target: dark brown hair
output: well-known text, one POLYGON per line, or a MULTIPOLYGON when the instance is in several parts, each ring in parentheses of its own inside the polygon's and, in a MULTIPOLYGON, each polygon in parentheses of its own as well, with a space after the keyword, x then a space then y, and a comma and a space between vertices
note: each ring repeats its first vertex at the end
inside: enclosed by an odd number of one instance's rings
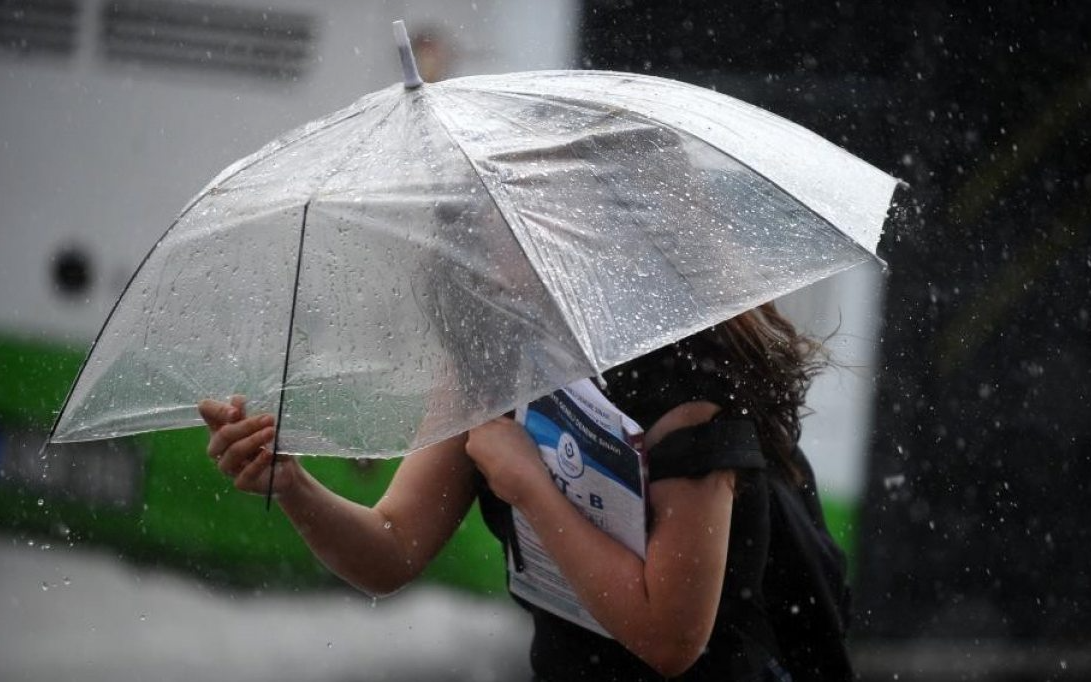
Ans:
POLYGON ((821 342, 797 331, 794 325, 778 311, 773 303, 767 303, 689 337, 687 345, 697 363, 712 363, 716 374, 727 380, 733 391, 722 404, 724 410, 754 419, 764 452, 776 455, 777 462, 799 483, 799 473, 793 462, 793 451, 800 436, 805 397, 813 377, 829 364, 829 355, 821 342))

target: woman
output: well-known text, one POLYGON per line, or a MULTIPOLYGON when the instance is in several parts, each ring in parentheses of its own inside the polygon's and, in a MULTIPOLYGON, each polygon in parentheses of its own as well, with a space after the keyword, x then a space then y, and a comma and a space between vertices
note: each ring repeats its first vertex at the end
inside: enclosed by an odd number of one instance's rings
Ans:
MULTIPOLYGON (((273 488, 278 502, 315 554, 336 574, 369 594, 390 594, 415 578, 450 538, 476 497, 490 527, 506 545, 511 505, 523 512, 589 612, 615 639, 602 638, 527 604, 536 622, 530 661, 538 680, 765 679, 826 679, 851 676, 843 646, 843 565, 818 516, 813 476, 797 447, 800 408, 820 350, 768 304, 607 372, 607 397, 644 427, 651 468, 650 502, 652 518, 644 561, 589 523, 553 484, 524 428, 502 417, 404 459, 383 498, 371 509, 343 499, 323 487, 290 458, 279 460, 273 488)), ((247 418, 240 398, 229 404, 206 400, 198 406, 211 431, 208 453, 241 490, 265 493, 272 457, 273 419, 266 415, 247 418)))

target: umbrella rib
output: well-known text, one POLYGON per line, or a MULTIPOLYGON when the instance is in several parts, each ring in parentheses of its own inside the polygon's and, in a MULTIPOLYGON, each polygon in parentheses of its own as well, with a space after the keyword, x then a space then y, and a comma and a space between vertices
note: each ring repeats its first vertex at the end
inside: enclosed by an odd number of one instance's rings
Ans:
MULTIPOLYGON (((718 151, 769 184, 778 191, 811 214, 846 239, 850 245, 864 252, 866 256, 880 260, 877 256, 825 216, 767 175, 741 159, 736 155, 702 136, 695 130, 684 129, 671 122, 661 121, 637 112, 629 110, 631 114, 652 124, 663 126, 681 136, 695 139, 707 146, 718 151)), ((642 99, 635 95, 633 99, 642 99)))
MULTIPOLYGON (((214 187, 221 185, 260 162, 266 160, 271 156, 297 144, 301 143, 318 134, 362 115, 370 110, 377 103, 369 100, 369 104, 349 113, 342 111, 345 115, 330 121, 326 124, 304 132, 298 136, 290 139, 282 138, 268 144, 247 157, 238 161, 227 168, 193 198, 176 221, 175 224, 214 187)), ((355 104, 345 108, 351 109, 355 104)), ((336 117, 337 113, 331 116, 336 117)))
MULTIPOLYGON (((370 134, 357 141, 355 145, 346 146, 343 154, 340 158, 339 166, 343 165, 345 161, 352 159, 358 151, 373 143, 370 134)), ((395 97, 392 101, 390 106, 382 116, 370 124, 371 130, 376 131, 390 119, 393 114, 402 104, 401 98, 395 97)), ((334 178, 333 173, 325 181, 319 184, 312 190, 310 201, 320 199, 323 191, 334 178)))
POLYGON ((309 201, 304 205, 302 214, 294 284, 286 338, 287 336, 280 388, 273 448, 273 454, 266 497, 266 510, 270 510, 276 466, 276 457, 279 449, 284 403, 285 391, 289 365, 292 340, 292 333, 297 306, 304 244, 309 209, 311 202, 309 201))
MULTIPOLYGON (((807 203, 805 203, 779 183, 729 151, 700 135, 696 131, 683 128, 673 123, 655 118, 632 109, 626 109, 626 115, 638 121, 651 125, 666 128, 677 134, 695 139, 725 155, 772 186, 848 240, 854 247, 865 252, 869 257, 877 260, 885 266, 884 261, 807 203)), ((596 107, 605 106, 604 102, 596 99, 589 93, 583 97, 558 95, 554 93, 542 92, 514 87, 502 90, 507 94, 531 98, 548 97, 553 100, 578 104, 584 106, 591 105, 596 107)), ((844 150, 811 131, 785 119, 788 123, 803 130, 810 135, 847 154, 844 150)), ((646 98, 634 93, 626 95, 636 101, 648 102, 646 98)), ((758 109, 752 105, 739 101, 749 109, 758 109)), ((702 118, 711 123, 717 122, 702 114, 702 118)), ((689 85, 692 89, 703 90, 697 86, 689 85)))
POLYGON ((220 184, 234 177, 274 153, 305 140, 333 126, 338 125, 363 114, 370 107, 364 107, 331 122, 278 145, 271 144, 253 154, 230 169, 230 173, 216 179, 207 187, 196 195, 182 210, 144 256, 139 265, 134 269, 128 281, 111 308, 89 349, 77 374, 70 387, 63 404, 54 421, 47 438, 42 445, 41 452, 43 453, 52 440, 88 364, 117 309, 139 274, 152 256, 166 238, 203 198, 214 184, 220 184))
POLYGON ((136 278, 153 254, 168 235, 196 205, 198 201, 194 200, 182 210, 172 223, 143 257, 138 267, 134 270, 124 288, 115 301, 90 347, 70 388, 61 409, 58 413, 48 436, 42 446, 41 452, 43 453, 52 440, 69 404, 94 352, 121 302, 131 287, 136 278))
MULTIPOLYGON (((465 159, 469 166, 502 217, 510 232, 531 265, 531 270, 538 279, 546 293, 551 299, 565 321, 571 324, 570 316, 565 313, 565 309, 558 301, 556 296, 538 270, 533 258, 516 231, 511 228, 511 219, 504 209, 504 205, 497 197, 470 156, 452 133, 443 119, 429 105, 426 109, 428 113, 437 123, 447 138, 465 159)), ((580 335, 573 333, 574 338, 584 356, 584 360, 597 372, 601 371, 588 345, 580 335)), ((427 97, 422 97, 423 101, 427 102, 427 97)), ((454 92, 448 92, 454 97, 454 92)))

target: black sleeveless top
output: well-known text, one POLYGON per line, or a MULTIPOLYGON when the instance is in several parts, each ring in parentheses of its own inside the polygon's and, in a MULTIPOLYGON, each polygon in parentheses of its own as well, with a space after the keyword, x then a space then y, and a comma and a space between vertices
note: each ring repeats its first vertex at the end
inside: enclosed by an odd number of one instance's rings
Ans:
MULTIPOLYGON (((767 574, 791 575, 793 548, 782 560, 770 554, 784 524, 776 510, 777 489, 815 491, 813 475, 801 453, 796 451, 804 485, 796 486, 775 462, 765 461, 753 421, 725 406, 733 398, 713 371, 690 362, 683 349, 671 345, 606 373, 606 396, 646 429, 674 406, 702 399, 726 407, 708 423, 672 432, 649 451, 650 481, 676 477, 700 477, 715 470, 735 470, 737 483, 730 532, 727 569, 718 612, 707 649, 690 669, 676 679, 688 681, 721 680, 789 680, 812 679, 804 671, 787 673, 786 662, 793 658, 782 654, 775 629, 779 600, 767 596, 767 574), (771 560, 790 572, 770 571, 771 560)), ((535 627, 530 662, 537 681, 562 682, 581 680, 639 682, 665 679, 617 642, 598 635, 516 598, 533 617, 535 627)), ((509 552, 512 534, 511 507, 496 497, 478 475, 478 497, 485 522, 509 552)), ((840 648, 831 653, 835 659, 843 658, 844 677, 820 675, 813 679, 851 679, 851 673, 843 650, 843 627, 829 639, 840 648)), ((835 562, 844 560, 830 539, 835 562)), ((812 511, 819 513, 816 523, 822 524, 816 496, 812 511)))

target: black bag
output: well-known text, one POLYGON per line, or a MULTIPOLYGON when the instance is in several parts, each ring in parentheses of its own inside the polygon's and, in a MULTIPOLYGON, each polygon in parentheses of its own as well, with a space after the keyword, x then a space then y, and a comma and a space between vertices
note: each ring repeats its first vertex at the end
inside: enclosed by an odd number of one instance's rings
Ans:
POLYGON ((845 641, 850 614, 850 593, 848 588, 845 556, 829 533, 821 512, 813 471, 798 447, 792 457, 803 478, 801 485, 797 486, 782 476, 769 476, 771 532, 769 554, 763 585, 769 622, 776 635, 782 660, 795 682, 814 680, 851 680, 854 676, 845 641))

